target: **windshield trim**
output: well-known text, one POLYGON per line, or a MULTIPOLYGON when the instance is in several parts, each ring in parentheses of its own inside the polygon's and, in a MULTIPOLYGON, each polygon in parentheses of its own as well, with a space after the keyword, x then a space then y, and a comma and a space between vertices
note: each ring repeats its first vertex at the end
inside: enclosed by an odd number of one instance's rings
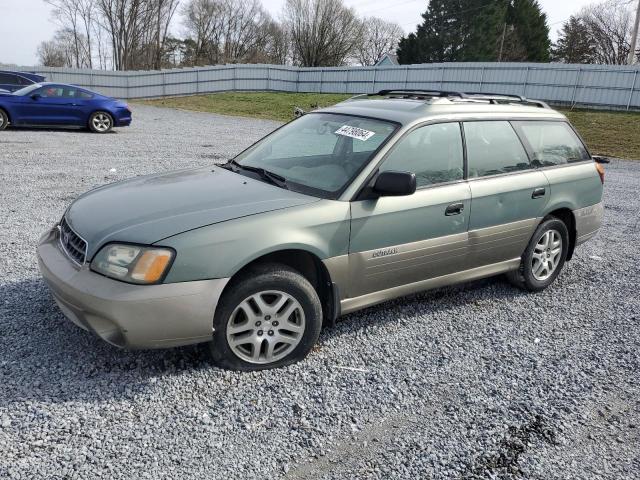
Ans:
MULTIPOLYGON (((319 110, 305 113, 305 115, 329 114, 374 120, 388 123, 394 126, 394 128, 384 141, 371 153, 368 161, 363 163, 358 170, 354 172, 351 176, 339 190, 333 192, 298 183, 290 179, 286 179, 286 183, 291 191, 324 199, 335 200, 339 199, 361 173, 375 158, 381 149, 385 147, 396 135, 403 125, 400 122, 378 117, 345 113, 337 111, 332 111, 329 106, 327 109, 319 110)), ((297 120, 303 117, 298 117, 283 124, 254 143, 237 154, 232 160, 241 165, 237 158, 255 148, 264 141, 284 127, 297 120)), ((258 176, 258 180, 269 183, 258 176)), ((242 174, 239 171, 234 173, 242 174)))

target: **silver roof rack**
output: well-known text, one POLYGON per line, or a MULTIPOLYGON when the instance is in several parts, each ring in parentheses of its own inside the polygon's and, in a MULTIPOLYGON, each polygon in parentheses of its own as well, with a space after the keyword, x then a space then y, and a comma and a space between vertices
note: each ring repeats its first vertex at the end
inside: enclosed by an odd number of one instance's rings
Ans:
POLYGON ((474 101, 480 101, 492 104, 526 104, 536 106, 540 108, 551 108, 543 101, 529 99, 519 95, 479 92, 464 92, 435 90, 409 89, 385 89, 375 93, 356 95, 348 100, 353 100, 366 97, 379 96, 384 96, 390 98, 419 99, 447 98, 453 101, 459 100, 474 101))

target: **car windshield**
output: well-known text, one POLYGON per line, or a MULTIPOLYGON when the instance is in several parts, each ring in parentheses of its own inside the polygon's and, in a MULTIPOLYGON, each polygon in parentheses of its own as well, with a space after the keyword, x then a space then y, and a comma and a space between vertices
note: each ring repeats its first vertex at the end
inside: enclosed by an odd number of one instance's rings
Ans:
POLYGON ((22 96, 26 95, 35 90, 42 87, 42 85, 40 84, 33 84, 13 92, 13 95, 20 96, 22 96))
POLYGON ((328 113, 309 113, 277 130, 237 156, 235 160, 239 168, 245 167, 247 174, 255 173, 258 169, 279 179, 281 186, 297 191, 327 198, 336 198, 350 182, 366 165, 375 153, 390 137, 398 127, 396 123, 361 117, 328 113))

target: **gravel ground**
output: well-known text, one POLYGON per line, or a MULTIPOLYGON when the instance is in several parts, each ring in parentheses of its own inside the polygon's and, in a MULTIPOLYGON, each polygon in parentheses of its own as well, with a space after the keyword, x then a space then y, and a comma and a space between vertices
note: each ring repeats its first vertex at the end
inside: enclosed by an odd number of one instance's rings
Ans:
POLYGON ((119 351, 74 326, 59 312, 38 273, 34 251, 39 234, 56 221, 72 198, 94 186, 139 174, 207 164, 230 156, 274 127, 277 123, 135 106, 135 126, 102 136, 75 131, 11 130, 0 133, 0 407, 0 478, 304 478, 440 478, 635 479, 640 477, 640 215, 640 163, 616 161, 607 168, 605 225, 597 238, 580 248, 557 282, 543 294, 524 294, 497 278, 399 299, 346 317, 335 327, 324 331, 317 347, 305 362, 276 371, 245 374, 221 371, 209 365, 206 349, 200 346, 163 351, 119 351))

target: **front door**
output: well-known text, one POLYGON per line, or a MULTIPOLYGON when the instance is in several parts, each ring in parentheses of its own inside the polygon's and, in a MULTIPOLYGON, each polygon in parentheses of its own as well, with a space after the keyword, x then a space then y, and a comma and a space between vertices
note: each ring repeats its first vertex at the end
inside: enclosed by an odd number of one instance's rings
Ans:
POLYGON ((416 174, 417 190, 413 195, 400 197, 383 197, 352 202, 352 221, 349 259, 350 281, 347 296, 351 298, 451 273, 463 269, 466 261, 468 241, 467 234, 471 198, 469 186, 463 179, 463 150, 460 123, 452 122, 418 127, 401 138, 384 160, 379 170, 409 171, 416 174))
POLYGON ((81 105, 76 101, 75 94, 76 88, 56 85, 47 85, 24 97, 18 107, 19 111, 20 123, 31 125, 79 125, 81 116, 81 105))
POLYGON ((464 128, 467 151, 469 185, 471 189, 471 214, 469 226, 469 267, 477 267, 514 259, 522 255, 539 221, 550 194, 549 184, 546 176, 531 165, 523 145, 509 122, 505 121, 475 121, 464 123, 464 128))

